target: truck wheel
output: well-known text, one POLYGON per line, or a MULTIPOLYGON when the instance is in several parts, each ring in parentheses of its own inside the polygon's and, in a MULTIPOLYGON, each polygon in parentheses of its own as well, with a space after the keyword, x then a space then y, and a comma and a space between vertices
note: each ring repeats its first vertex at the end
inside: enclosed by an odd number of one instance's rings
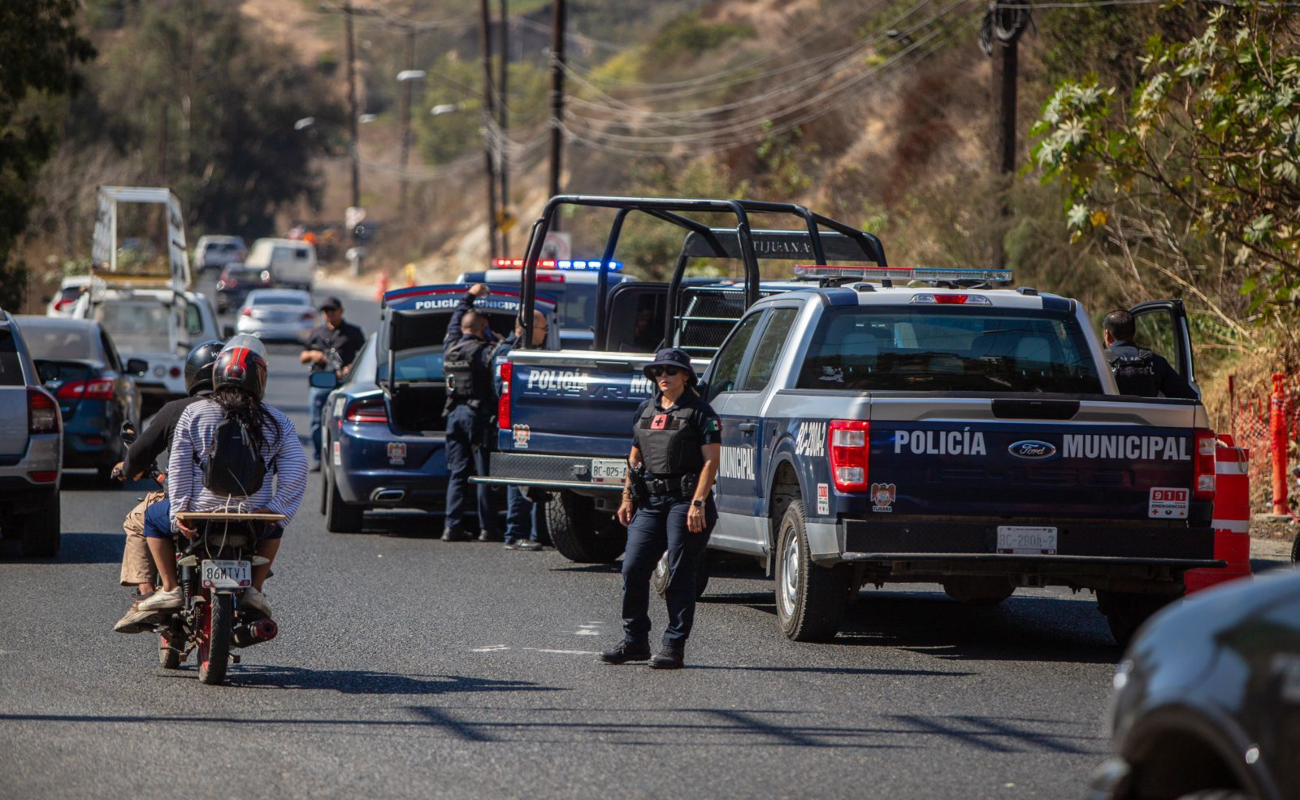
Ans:
POLYGON ((14 526, 21 531, 21 552, 25 557, 55 557, 59 551, 61 542, 61 525, 59 496, 57 492, 51 494, 43 504, 44 507, 32 513, 13 517, 14 526))
POLYGON ((1015 588, 1009 579, 1000 577, 962 576, 952 576, 943 582, 944 591, 952 599, 963 604, 979 606, 992 606, 1001 603, 1013 594, 1015 588))
POLYGON ((319 505, 319 510, 321 514, 327 513, 327 501, 329 490, 328 468, 323 463, 320 470, 321 476, 321 487, 319 505))
MULTIPOLYGON (((697 564, 697 569, 695 578, 696 598, 702 597, 706 590, 711 574, 711 554, 707 549, 701 556, 697 564)), ((667 552, 660 559, 652 576, 652 585, 655 591, 660 597, 664 597, 667 591, 669 575, 667 552)))
POLYGON ((797 500, 790 503, 782 520, 778 536, 778 556, 776 570, 776 602, 779 627, 789 639, 802 642, 826 641, 833 638, 840 628, 849 600, 850 571, 845 563, 827 567, 815 564, 811 558, 806 532, 804 506, 797 500))
POLYGON ((618 559, 626 546, 626 530, 614 516, 596 510, 592 499, 580 496, 572 492, 565 491, 558 494, 553 501, 546 504, 547 527, 555 547, 565 558, 578 563, 612 563, 618 559))
POLYGON ((1096 591, 1098 610, 1105 616, 1113 638, 1122 647, 1127 647, 1133 636, 1143 622, 1177 597, 1177 595, 1103 591, 1096 591))
POLYGON ((1293 545, 1290 558, 1292 563, 1300 563, 1300 536, 1297 536, 1293 543, 1293 545))
POLYGON ((347 504, 341 497, 334 481, 328 480, 328 487, 325 514, 326 518, 325 522, 327 530, 334 533, 360 533, 362 526, 365 507, 347 504))

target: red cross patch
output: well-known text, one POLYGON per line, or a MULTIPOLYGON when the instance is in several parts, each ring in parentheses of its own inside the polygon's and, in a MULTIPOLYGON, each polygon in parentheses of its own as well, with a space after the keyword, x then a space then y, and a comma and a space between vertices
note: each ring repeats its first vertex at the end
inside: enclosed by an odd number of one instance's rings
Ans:
POLYGON ((666 423, 669 415, 660 413, 662 414, 656 414, 652 420, 651 429, 654 430, 661 430, 665 429, 666 423))

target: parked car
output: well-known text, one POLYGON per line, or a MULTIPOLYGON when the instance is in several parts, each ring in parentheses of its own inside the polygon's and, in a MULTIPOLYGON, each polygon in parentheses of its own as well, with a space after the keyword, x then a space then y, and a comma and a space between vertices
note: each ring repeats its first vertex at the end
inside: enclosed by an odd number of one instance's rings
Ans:
POLYGON ((247 267, 269 270, 274 286, 310 290, 313 284, 317 263, 316 249, 310 242, 288 239, 264 238, 256 240, 244 262, 247 267))
POLYGON ((266 341, 292 341, 305 342, 315 325, 316 314, 310 293, 299 290, 268 289, 258 289, 249 293, 240 310, 235 329, 240 334, 250 334, 266 341))
POLYGON ((49 557, 57 554, 60 544, 60 507, 58 490, 62 468, 63 432, 56 399, 41 385, 18 323, 6 312, 0 309, 0 538, 21 540, 23 555, 49 557))
POLYGON ((200 270, 217 269, 224 267, 229 264, 242 261, 247 251, 246 246, 242 237, 234 236, 218 236, 211 235, 199 237, 194 254, 195 263, 200 270))
POLYGON ((41 382, 55 397, 59 405, 63 426, 63 463, 65 468, 94 468, 104 483, 117 487, 121 484, 111 478, 111 469, 124 455, 125 449, 119 437, 123 421, 130 421, 138 430, 141 419, 142 398, 132 376, 147 371, 148 363, 140 359, 131 359, 124 365, 110 336, 96 321, 77 319, 53 319, 35 316, 18 316, 17 321, 41 382))
POLYGON ((1300 797, 1300 569, 1284 568, 1256 578, 1222 585, 1170 606, 1147 622, 1133 641, 1114 676, 1109 725, 1114 755, 1093 774, 1091 797, 1095 800, 1194 798, 1222 800, 1277 800, 1300 797))
POLYGON ((57 293, 47 301, 46 315, 52 317, 71 316, 77 300, 89 284, 91 278, 87 275, 64 277, 57 293))
POLYGON ((272 287, 271 273, 268 269, 249 267, 240 261, 227 265, 222 271, 216 286, 216 310, 220 315, 242 306, 249 292, 256 289, 268 289, 272 287))

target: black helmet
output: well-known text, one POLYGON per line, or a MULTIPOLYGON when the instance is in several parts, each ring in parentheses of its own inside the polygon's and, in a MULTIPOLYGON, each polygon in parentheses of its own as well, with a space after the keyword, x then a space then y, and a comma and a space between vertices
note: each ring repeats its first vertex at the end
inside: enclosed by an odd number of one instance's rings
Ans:
POLYGON ((185 368, 185 383, 187 394, 193 396, 199 391, 212 389, 212 367, 224 345, 219 341, 213 340, 201 344, 193 348, 186 357, 185 368))
POLYGON ((216 389, 227 386, 235 386, 247 391, 260 401, 264 396, 267 378, 267 362, 263 355, 256 349, 236 344, 228 344, 220 352, 213 367, 213 382, 216 389))

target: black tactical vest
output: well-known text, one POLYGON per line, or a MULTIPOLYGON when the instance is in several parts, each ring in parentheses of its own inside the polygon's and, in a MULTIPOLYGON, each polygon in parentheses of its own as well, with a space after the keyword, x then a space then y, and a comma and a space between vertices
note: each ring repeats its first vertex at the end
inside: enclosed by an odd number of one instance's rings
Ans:
POLYGON ((695 409, 679 405, 670 411, 664 412, 657 409, 654 403, 649 403, 637 422, 637 438, 643 461, 648 471, 657 477, 697 474, 704 468, 704 459, 700 435, 694 426, 690 424, 690 418, 695 409))
POLYGON ((1154 357, 1151 351, 1135 347, 1123 347, 1106 351, 1106 356, 1114 375, 1120 394, 1148 397, 1156 397, 1159 391, 1157 384, 1154 357))
POLYGON ((448 404, 476 401, 481 404, 494 402, 495 398, 490 371, 482 356, 482 351, 492 345, 488 342, 475 338, 467 338, 448 348, 444 356, 444 374, 447 382, 448 404))

